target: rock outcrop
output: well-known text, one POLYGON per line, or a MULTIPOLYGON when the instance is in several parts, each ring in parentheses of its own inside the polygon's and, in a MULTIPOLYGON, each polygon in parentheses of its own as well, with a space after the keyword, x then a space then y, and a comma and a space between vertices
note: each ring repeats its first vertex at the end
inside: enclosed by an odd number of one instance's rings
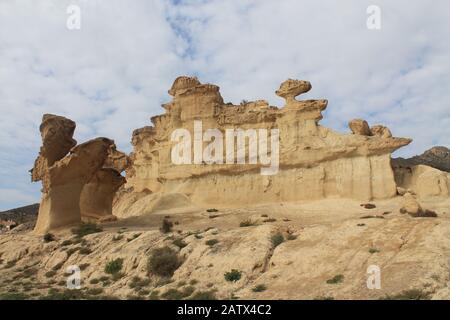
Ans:
POLYGON ((406 159, 404 158, 396 158, 392 161, 394 167, 412 167, 416 165, 424 165, 429 166, 436 169, 450 173, 450 150, 447 148, 442 146, 438 146, 430 149, 424 152, 423 154, 406 159))
POLYGON ((355 134, 340 134, 318 124, 327 105, 327 100, 295 100, 297 95, 310 91, 311 85, 308 81, 286 80, 275 93, 287 101, 283 108, 272 107, 264 100, 249 102, 240 105, 224 104, 218 86, 200 83, 196 78, 178 77, 169 92, 173 97, 172 101, 163 105, 165 114, 152 117, 152 125, 134 131, 132 141, 134 149, 130 157, 132 164, 127 170, 127 187, 135 193, 140 193, 146 190, 152 193, 181 193, 187 195, 191 201, 197 204, 231 206, 265 202, 290 201, 309 199, 319 199, 336 196, 364 200, 387 198, 396 196, 396 185, 390 162, 390 153, 410 143, 410 139, 394 138, 386 127, 380 126, 369 127, 364 120, 352 121, 350 126, 355 134), (219 147, 215 143, 218 130, 224 137, 231 128, 247 133, 246 139, 256 138, 248 130, 254 130, 260 134, 265 131, 271 143, 259 147, 268 151, 266 160, 251 151, 248 143, 219 147), (186 158, 190 163, 174 164, 172 148, 180 142, 172 136, 175 129, 185 129, 184 133, 192 137, 192 143, 201 153, 189 151, 186 158), (269 168, 267 157, 278 158, 276 173, 263 173, 269 168), (245 154, 245 163, 236 158, 240 151, 245 154), (278 132, 273 129, 279 130, 279 149, 274 148, 278 132), (196 136, 200 124, 201 134, 196 136))
POLYGON ((75 125, 73 121, 63 117, 45 114, 40 128, 43 144, 34 167, 31 171, 32 181, 42 181, 42 197, 39 209, 39 213, 34 231, 39 234, 47 231, 81 222, 82 216, 103 216, 112 214, 111 206, 115 191, 125 182, 119 171, 124 165, 124 155, 115 150, 114 142, 106 138, 97 138, 76 146, 73 136, 75 125))

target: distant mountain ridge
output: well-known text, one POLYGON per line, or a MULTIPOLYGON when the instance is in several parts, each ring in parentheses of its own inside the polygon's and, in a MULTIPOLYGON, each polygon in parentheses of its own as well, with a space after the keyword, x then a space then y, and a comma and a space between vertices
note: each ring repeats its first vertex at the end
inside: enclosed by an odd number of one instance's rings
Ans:
POLYGON ((392 159, 392 163, 394 167, 408 167, 416 165, 426 165, 437 169, 443 171, 450 172, 450 151, 447 147, 441 146, 436 146, 426 151, 422 154, 407 159, 403 158, 396 158, 392 159))
POLYGON ((39 204, 37 203, 35 204, 29 205, 4 211, 0 212, 0 220, 12 220, 17 222, 18 224, 30 221, 36 219, 39 209, 39 204))

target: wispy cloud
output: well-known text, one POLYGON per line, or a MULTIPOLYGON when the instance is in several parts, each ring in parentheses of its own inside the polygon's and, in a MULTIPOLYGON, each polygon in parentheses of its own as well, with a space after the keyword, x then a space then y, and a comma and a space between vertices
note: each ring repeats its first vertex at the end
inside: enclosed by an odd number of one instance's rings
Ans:
POLYGON ((202 80, 219 84, 225 100, 238 103, 243 99, 265 99, 276 105, 283 103, 273 92, 287 77, 311 80, 314 89, 304 97, 329 98, 329 106, 323 124, 339 130, 347 130, 346 124, 351 118, 364 117, 372 124, 381 123, 388 125, 395 135, 414 138, 414 143, 403 151, 402 155, 411 155, 437 144, 450 146, 450 43, 445 40, 450 32, 450 22, 446 16, 450 8, 448 1, 437 0, 431 5, 423 1, 376 1, 382 10, 382 30, 372 32, 366 28, 366 9, 372 1, 290 0, 276 1, 254 0, 200 1, 118 1, 17 0, 0 2, 0 175, 0 210, 39 200, 39 184, 30 185, 27 169, 31 168, 40 146, 38 127, 43 113, 54 113, 66 116, 77 122, 76 139, 81 142, 99 135, 114 138, 120 148, 130 152, 131 130, 149 124, 149 117, 162 112, 160 104, 168 100, 167 91, 175 77, 181 74, 195 74, 202 80), (66 9, 69 4, 78 4, 81 8, 82 19, 81 30, 71 31, 66 28, 66 9))

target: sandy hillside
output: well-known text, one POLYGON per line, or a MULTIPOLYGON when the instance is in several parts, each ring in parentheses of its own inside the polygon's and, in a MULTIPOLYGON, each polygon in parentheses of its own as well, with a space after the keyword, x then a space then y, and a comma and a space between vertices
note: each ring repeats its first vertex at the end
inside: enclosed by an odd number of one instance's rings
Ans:
POLYGON ((388 296, 395 298, 402 293, 406 297, 449 299, 450 239, 450 202, 436 200, 422 203, 437 212, 438 218, 415 218, 399 212, 401 197, 390 200, 372 202, 376 208, 369 209, 362 207, 360 202, 349 200, 328 200, 264 205, 243 208, 208 210, 193 207, 159 211, 141 216, 127 218, 114 223, 102 224, 99 232, 77 236, 67 228, 53 233, 54 239, 34 235, 20 227, 0 236, 0 293, 2 298, 63 298, 180 299, 188 298, 295 299, 376 299, 388 296), (82 290, 66 290, 67 267, 71 265, 77 265, 81 268, 82 290), (366 283, 368 277, 367 267, 375 264, 381 269, 381 289, 369 290, 366 283), (163 261, 163 268, 154 266, 153 249, 169 246, 172 260, 163 261), (164 218, 173 223, 172 231, 165 233, 159 230, 164 218))

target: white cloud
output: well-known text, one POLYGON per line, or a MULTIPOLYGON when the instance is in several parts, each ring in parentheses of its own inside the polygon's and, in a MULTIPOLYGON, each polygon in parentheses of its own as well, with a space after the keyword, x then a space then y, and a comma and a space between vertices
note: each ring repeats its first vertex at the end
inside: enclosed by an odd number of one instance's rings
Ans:
MULTIPOLYGON (((366 28, 366 9, 373 1, 290 0, 272 1, 265 0, 187 1, 170 2, 161 0, 107 1, 20 0, 0 2, 0 156, 1 188, 29 195, 38 201, 38 184, 30 186, 27 170, 32 166, 40 144, 38 127, 43 113, 57 113, 77 121, 76 139, 81 142, 99 135, 115 139, 120 148, 130 151, 129 141, 133 129, 148 125, 150 116, 163 112, 159 104, 168 100, 167 90, 175 77, 181 74, 197 74, 201 81, 219 84, 224 100, 238 103, 243 99, 266 99, 276 106, 283 102, 273 93, 282 81, 289 77, 310 80, 314 89, 305 98, 328 98, 329 105, 323 124, 346 131, 346 122, 352 118, 363 117, 371 123, 387 124, 396 135, 414 138, 414 143, 400 153, 406 155, 416 154, 433 145, 450 145, 449 81, 450 75, 450 43, 445 40, 450 32, 450 22, 447 17, 450 7, 449 1, 437 0, 431 5, 423 1, 379 0, 376 4, 382 9, 382 30, 373 32, 366 28), (81 30, 69 31, 66 27, 66 9, 69 4, 78 4, 81 8, 81 30)), ((26 198, 7 202, 1 197, 0 209, 16 203, 25 204, 26 198)))

